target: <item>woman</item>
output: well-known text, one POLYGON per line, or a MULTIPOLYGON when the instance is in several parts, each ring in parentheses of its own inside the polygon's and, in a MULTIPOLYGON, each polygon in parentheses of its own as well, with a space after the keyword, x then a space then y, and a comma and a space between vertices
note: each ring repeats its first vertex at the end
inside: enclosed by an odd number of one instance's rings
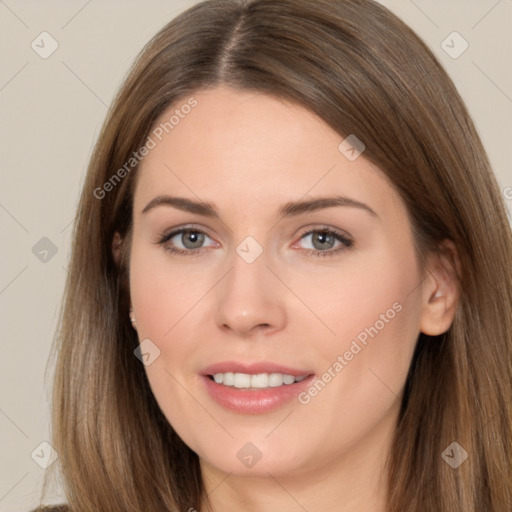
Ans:
POLYGON ((512 238, 500 192, 469 114, 448 76, 418 37, 389 11, 370 0, 210 0, 194 6, 162 29, 142 52, 116 98, 94 151, 79 205, 57 351, 52 442, 58 454, 71 511, 229 510, 450 511, 509 512, 512 506, 512 270, 512 238))

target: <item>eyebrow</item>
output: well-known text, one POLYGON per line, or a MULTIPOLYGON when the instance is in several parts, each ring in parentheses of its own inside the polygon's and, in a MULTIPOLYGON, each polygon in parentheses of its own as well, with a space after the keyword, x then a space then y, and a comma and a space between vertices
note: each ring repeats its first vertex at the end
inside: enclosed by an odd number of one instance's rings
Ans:
MULTIPOLYGON (((291 217, 324 209, 334 207, 351 207, 361 209, 378 218, 377 213, 369 206, 364 203, 348 197, 342 196, 331 196, 302 201, 290 202, 286 203, 279 208, 278 213, 279 218, 291 217)), ((140 213, 144 214, 157 207, 162 206, 173 207, 180 210, 196 214, 210 218, 220 218, 213 203, 192 200, 187 198, 168 196, 158 196, 151 200, 140 213)))

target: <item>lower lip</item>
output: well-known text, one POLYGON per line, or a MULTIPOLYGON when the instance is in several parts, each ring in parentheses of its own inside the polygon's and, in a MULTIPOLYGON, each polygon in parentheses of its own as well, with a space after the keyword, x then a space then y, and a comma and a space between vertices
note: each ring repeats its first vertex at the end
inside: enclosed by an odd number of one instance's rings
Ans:
POLYGON ((289 402, 308 387, 314 378, 313 374, 300 381, 289 385, 284 384, 281 386, 255 390, 241 389, 216 383, 207 376, 202 376, 208 393, 217 403, 226 409, 240 413, 249 414, 258 414, 268 412, 275 410, 289 402))

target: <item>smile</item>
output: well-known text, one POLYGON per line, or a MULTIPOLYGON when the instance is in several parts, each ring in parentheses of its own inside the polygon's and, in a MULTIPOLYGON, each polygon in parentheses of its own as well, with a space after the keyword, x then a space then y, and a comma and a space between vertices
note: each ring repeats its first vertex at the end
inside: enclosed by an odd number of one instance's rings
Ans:
POLYGON ((279 387, 285 385, 290 385, 303 380, 307 377, 307 375, 297 376, 280 373, 260 373, 256 374, 240 373, 227 372, 225 373, 218 373, 209 376, 215 383, 230 387, 233 387, 241 389, 262 389, 279 387))

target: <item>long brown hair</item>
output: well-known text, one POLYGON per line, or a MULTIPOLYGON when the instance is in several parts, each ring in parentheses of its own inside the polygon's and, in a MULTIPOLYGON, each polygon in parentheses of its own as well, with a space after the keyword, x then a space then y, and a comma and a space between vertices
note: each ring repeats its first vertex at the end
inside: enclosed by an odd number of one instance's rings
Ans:
POLYGON ((451 240, 458 250, 460 299, 453 324, 446 334, 434 338, 420 334, 410 369, 389 460, 389 512, 510 512, 512 506, 512 236, 501 194, 475 127, 454 85, 426 45, 403 22, 379 4, 369 0, 209 0, 192 7, 165 26, 141 52, 109 112, 92 157, 78 207, 61 320, 54 347, 56 358, 53 404, 52 443, 58 453, 65 491, 73 511, 151 511, 200 509, 205 499, 197 456, 182 442, 157 406, 141 363, 133 354, 139 340, 129 324, 129 292, 126 282, 136 165, 125 165, 146 142, 158 116, 171 105, 187 101, 196 91, 221 84, 280 97, 309 109, 343 137, 354 133, 366 146, 364 157, 381 169, 401 195, 409 213, 420 263, 429 251, 439 251, 443 240, 451 240), (440 455, 455 441, 468 453, 468 460, 454 469, 440 455), (112 242, 115 231, 126 238, 120 267, 112 258, 112 242))

